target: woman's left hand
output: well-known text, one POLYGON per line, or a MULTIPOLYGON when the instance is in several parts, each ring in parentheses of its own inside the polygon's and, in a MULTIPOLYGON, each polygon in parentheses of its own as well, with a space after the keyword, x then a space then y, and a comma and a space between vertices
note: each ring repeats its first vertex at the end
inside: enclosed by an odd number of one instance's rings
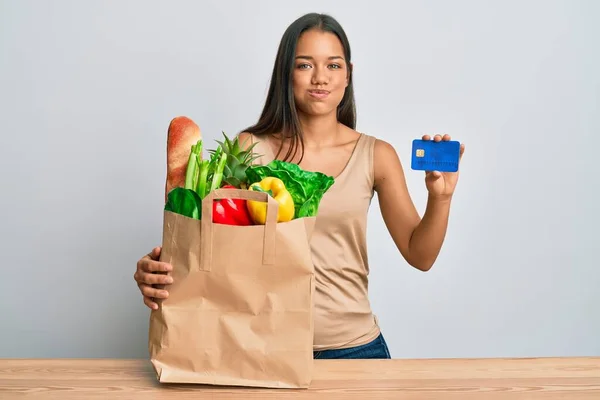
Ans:
MULTIPOLYGON (((459 172, 426 171, 425 181, 428 192, 433 198, 440 199, 450 199, 454 192, 458 179, 459 172)), ((449 134, 441 135, 438 134, 434 136, 433 140, 437 142, 444 140, 445 141, 452 140, 449 134)), ((459 160, 461 159, 465 148, 464 144, 460 144, 460 151, 459 160)), ((423 135, 422 140, 431 140, 431 135, 423 135)))

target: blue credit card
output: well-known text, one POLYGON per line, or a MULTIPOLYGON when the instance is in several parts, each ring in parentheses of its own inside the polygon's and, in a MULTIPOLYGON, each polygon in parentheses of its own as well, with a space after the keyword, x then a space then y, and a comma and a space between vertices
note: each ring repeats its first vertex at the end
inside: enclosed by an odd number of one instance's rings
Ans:
POLYGON ((442 141, 436 142, 432 140, 425 141, 420 139, 414 139, 412 147, 411 168, 414 170, 433 171, 448 172, 458 172, 460 150, 460 142, 456 141, 442 141))

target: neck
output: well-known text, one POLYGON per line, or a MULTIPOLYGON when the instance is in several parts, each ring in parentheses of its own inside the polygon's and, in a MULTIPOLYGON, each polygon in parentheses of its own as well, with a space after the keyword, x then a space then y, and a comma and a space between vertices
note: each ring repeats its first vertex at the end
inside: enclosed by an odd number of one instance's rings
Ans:
POLYGON ((300 114, 299 117, 303 132, 305 145, 308 147, 317 147, 330 145, 336 142, 339 129, 339 123, 334 113, 323 116, 308 116, 304 114, 300 114))

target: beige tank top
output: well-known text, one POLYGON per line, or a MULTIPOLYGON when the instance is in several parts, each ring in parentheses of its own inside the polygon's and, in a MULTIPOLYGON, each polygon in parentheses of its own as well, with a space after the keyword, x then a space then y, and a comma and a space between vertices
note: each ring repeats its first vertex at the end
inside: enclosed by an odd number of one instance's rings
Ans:
MULTIPOLYGON (((367 254, 366 235, 367 214, 374 192, 373 154, 375 138, 362 133, 346 166, 322 199, 318 211, 315 228, 311 241, 312 257, 314 263, 316 286, 315 296, 314 351, 344 348, 365 344, 376 338, 380 332, 377 319, 372 312, 368 294, 368 279, 369 267, 367 254)), ((253 137, 257 143, 253 151, 264 156, 254 161, 258 164, 267 164, 276 156, 268 145, 253 137)))

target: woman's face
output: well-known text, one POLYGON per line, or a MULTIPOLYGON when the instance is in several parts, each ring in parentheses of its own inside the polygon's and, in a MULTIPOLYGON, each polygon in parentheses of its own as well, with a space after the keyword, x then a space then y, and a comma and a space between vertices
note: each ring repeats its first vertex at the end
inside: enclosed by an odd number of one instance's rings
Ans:
POLYGON ((341 41, 334 34, 317 30, 311 30, 303 33, 298 41, 296 53, 295 65, 293 73, 293 88, 296 105, 301 113, 312 115, 325 115, 336 111, 344 95, 345 89, 348 84, 348 70, 341 41))

